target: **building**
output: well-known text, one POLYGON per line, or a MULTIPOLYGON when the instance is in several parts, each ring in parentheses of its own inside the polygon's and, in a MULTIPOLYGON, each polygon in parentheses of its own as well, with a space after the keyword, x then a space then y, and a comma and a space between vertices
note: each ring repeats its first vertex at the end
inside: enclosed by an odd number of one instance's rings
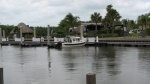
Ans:
POLYGON ((26 38, 31 37, 32 37, 33 33, 33 30, 30 28, 28 28, 30 27, 25 24, 21 22, 21 23, 18 24, 16 28, 15 28, 9 33, 14 36, 13 37, 13 38, 20 37, 20 27, 22 29, 22 33, 23 37, 28 37, 26 38))
MULTIPOLYGON (((91 31, 96 29, 96 23, 82 23, 82 24, 85 28, 85 30, 90 30, 91 31)), ((97 23, 97 30, 102 30, 100 29, 104 27, 103 26, 102 23, 97 23)))

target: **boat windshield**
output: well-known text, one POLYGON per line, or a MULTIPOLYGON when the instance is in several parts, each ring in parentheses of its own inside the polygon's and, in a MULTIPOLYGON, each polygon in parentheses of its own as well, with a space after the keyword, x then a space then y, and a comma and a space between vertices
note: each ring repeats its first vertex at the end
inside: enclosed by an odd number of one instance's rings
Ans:
POLYGON ((80 41, 80 37, 67 37, 63 39, 65 40, 63 41, 67 42, 71 42, 80 41))

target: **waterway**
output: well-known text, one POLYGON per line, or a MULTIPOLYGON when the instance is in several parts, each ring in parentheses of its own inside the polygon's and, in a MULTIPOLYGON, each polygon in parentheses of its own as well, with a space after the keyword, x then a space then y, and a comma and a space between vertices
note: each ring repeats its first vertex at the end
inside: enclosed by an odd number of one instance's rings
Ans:
POLYGON ((143 47, 88 47, 83 47, 65 48, 61 49, 63 50, 52 49, 48 49, 45 47, 34 47, 22 48, 18 46, 3 46, 1 47, 0 48, 0 67, 4 69, 4 84, 86 84, 86 74, 91 73, 95 73, 96 75, 96 83, 99 84, 149 84, 150 80, 150 48, 143 47))

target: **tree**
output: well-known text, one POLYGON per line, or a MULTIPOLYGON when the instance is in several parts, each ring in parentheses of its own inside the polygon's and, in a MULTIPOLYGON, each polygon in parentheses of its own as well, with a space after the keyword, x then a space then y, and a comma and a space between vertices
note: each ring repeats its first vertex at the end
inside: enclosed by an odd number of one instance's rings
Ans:
POLYGON ((146 14, 142 14, 141 16, 138 16, 138 24, 142 26, 142 31, 144 27, 146 29, 148 24, 150 23, 150 13, 146 14))
POLYGON ((107 18, 105 17, 102 21, 102 22, 104 26, 105 29, 106 27, 107 33, 108 35, 109 32, 108 31, 110 28, 110 22, 109 18, 107 18))
POLYGON ((116 27, 114 27, 116 20, 118 23, 121 17, 119 13, 118 14, 117 10, 112 8, 113 6, 112 5, 108 5, 106 9, 107 11, 105 18, 104 18, 109 25, 110 27, 111 25, 110 29, 111 27, 112 33, 114 32, 114 28, 116 27))
POLYGON ((97 23, 102 21, 102 15, 101 17, 100 13, 94 12, 94 14, 91 14, 91 21, 96 23, 96 29, 95 27, 96 34, 97 36, 97 23))
POLYGON ((128 31, 131 29, 135 28, 135 21, 134 20, 124 19, 121 21, 123 25, 127 28, 128 31))
POLYGON ((123 19, 122 22, 122 23, 127 29, 128 24, 128 20, 127 19, 123 19))
POLYGON ((77 26, 81 25, 81 23, 79 19, 81 19, 77 16, 74 16, 70 13, 68 13, 63 20, 62 19, 59 25, 59 27, 63 28, 67 31, 70 29, 68 28, 79 27, 77 26))
POLYGON ((135 24, 135 21, 134 20, 130 20, 130 27, 133 28, 134 28, 135 24))

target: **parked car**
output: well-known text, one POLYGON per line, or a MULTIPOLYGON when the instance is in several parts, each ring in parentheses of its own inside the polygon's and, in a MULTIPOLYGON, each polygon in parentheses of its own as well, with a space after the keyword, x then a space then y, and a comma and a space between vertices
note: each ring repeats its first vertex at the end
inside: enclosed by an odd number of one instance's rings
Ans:
POLYGON ((139 29, 133 29, 129 31, 129 34, 136 33, 141 33, 141 30, 139 29))

